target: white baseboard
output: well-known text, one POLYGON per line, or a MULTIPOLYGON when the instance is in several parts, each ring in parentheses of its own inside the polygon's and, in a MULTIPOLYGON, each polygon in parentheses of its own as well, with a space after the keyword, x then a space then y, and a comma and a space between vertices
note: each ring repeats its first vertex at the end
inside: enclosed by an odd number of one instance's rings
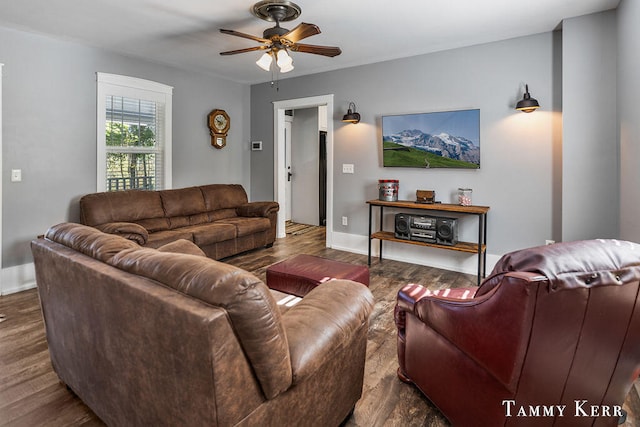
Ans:
MULTIPOLYGON (((430 247, 424 247, 415 245, 383 241, 383 259, 387 259, 432 267, 474 275, 478 275, 478 262, 477 255, 451 250, 446 250, 430 247)), ((367 236, 349 234, 345 233, 333 232, 332 248, 365 255, 368 255, 368 240, 367 236)), ((486 275, 490 272, 502 255, 486 254, 486 275)), ((379 256, 380 241, 375 238, 372 242, 372 258, 379 256)))
POLYGON ((33 263, 30 263, 1 269, 0 286, 0 295, 6 295, 34 288, 36 287, 35 272, 35 268, 33 263))

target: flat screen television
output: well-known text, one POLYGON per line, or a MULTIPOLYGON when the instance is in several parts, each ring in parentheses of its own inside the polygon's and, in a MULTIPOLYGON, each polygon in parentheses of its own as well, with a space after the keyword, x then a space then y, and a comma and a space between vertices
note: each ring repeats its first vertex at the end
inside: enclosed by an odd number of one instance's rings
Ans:
POLYGON ((480 169, 480 109, 475 109, 463 110, 382 116, 383 167, 444 168, 480 169))

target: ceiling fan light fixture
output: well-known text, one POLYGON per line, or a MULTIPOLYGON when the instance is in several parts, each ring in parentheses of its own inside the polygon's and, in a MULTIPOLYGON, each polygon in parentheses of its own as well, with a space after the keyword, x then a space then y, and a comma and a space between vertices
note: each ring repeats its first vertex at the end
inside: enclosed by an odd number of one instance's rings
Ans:
POLYGON ((276 55, 277 59, 277 64, 280 69, 280 73, 285 73, 290 71, 294 69, 293 64, 293 60, 285 49, 278 50, 276 55))
POLYGON ((277 65, 281 67, 288 64, 292 64, 293 61, 291 57, 286 50, 287 49, 279 49, 277 53, 277 65))
POLYGON ((282 73, 286 73, 291 71, 295 68, 294 67, 292 63, 288 63, 281 66, 280 67, 280 72, 282 73))
POLYGON ((256 63, 260 68, 266 71, 269 71, 273 60, 271 52, 266 52, 260 57, 256 63))

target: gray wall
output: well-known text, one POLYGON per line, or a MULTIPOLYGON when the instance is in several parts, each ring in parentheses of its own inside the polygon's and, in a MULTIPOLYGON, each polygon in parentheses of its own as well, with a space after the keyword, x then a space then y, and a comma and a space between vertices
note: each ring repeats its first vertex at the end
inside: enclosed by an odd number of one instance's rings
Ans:
POLYGON ((78 221, 77 201, 82 194, 96 192, 96 71, 127 75, 155 81, 173 86, 173 187, 177 188, 196 184, 233 182, 243 184, 249 190, 250 178, 249 121, 249 86, 228 81, 214 76, 185 71, 55 39, 0 27, 0 62, 5 64, 3 71, 3 241, 2 266, 7 267, 31 262, 29 242, 52 225, 64 221, 78 221), (214 108, 226 109, 231 118, 231 128, 225 149, 219 150, 211 147, 206 122, 207 114, 214 108), (10 169, 22 169, 23 182, 10 183, 10 169))
POLYGON ((563 104, 562 109, 563 131, 563 145, 562 237, 565 241, 606 237, 617 237, 619 228, 618 221, 619 215, 618 146, 616 106, 616 11, 611 11, 565 20, 563 24, 563 104))
MULTIPOLYGON (((553 59, 559 46, 553 32, 516 39, 296 78, 280 80, 278 92, 268 84, 251 86, 251 139, 264 141, 264 151, 252 153, 252 190, 255 197, 265 199, 273 198, 273 101, 329 94, 334 94, 336 110, 329 119, 334 121, 334 171, 333 218, 335 231, 366 236, 368 212, 365 200, 377 198, 377 180, 394 178, 400 180, 400 199, 414 199, 416 189, 433 189, 441 202, 452 202, 457 187, 472 187, 474 204, 490 206, 488 246, 489 253, 498 254, 524 247, 543 244, 546 239, 560 239, 554 233, 560 216, 554 213, 554 181, 560 178, 553 171, 560 141, 560 110, 555 111, 554 90, 561 85, 561 63, 553 59), (382 168, 380 123, 382 115, 454 110, 478 107, 481 111, 481 169, 476 171, 382 168), (524 84, 528 82, 532 95, 542 103, 542 109, 530 115, 514 111, 515 104, 522 96, 524 84), (344 124, 340 120, 350 101, 354 101, 363 119, 359 125, 344 124), (342 163, 354 163, 355 175, 342 175, 342 163), (341 226, 340 216, 349 216, 349 226, 341 226)), ((471 242, 477 233, 475 219, 469 218, 463 221, 463 236, 471 232, 471 242)))
POLYGON ((292 221, 305 224, 319 225, 319 200, 318 196, 319 176, 319 146, 318 108, 308 108, 295 110, 292 126, 291 148, 292 160, 292 221))
POLYGON ((617 13, 617 110, 619 141, 618 166, 611 163, 611 134, 603 135, 602 129, 610 130, 612 87, 611 12, 568 20, 563 31, 567 40, 562 50, 555 32, 280 81, 278 92, 266 84, 249 87, 212 76, 152 63, 72 43, 0 27, 0 60, 3 64, 3 268, 31 261, 28 242, 55 222, 78 219, 77 200, 81 195, 95 191, 95 71, 117 73, 156 81, 174 86, 173 125, 173 184, 174 188, 211 182, 238 182, 245 185, 253 200, 273 199, 273 136, 272 101, 335 93, 335 135, 334 218, 336 231, 366 236, 366 199, 377 198, 376 181, 384 177, 401 179, 401 197, 411 199, 416 189, 435 189, 439 199, 447 203, 458 186, 474 188, 474 203, 492 206, 489 216, 489 252, 494 254, 573 236, 597 228, 601 237, 615 237, 614 226, 602 224, 619 215, 620 237, 640 242, 640 191, 640 123, 637 119, 636 100, 640 98, 640 57, 636 54, 640 49, 640 4, 630 0, 622 0, 617 13), (448 110, 465 108, 481 108, 482 167, 480 171, 396 169, 381 167, 379 119, 382 115, 448 110), (571 122, 590 124, 570 104, 594 91, 601 105, 596 111, 596 137, 587 139, 590 155, 571 164, 568 154, 580 151, 581 130, 571 122), (210 148, 205 116, 213 108, 226 108, 233 122, 225 150, 210 148), (600 58, 598 65, 579 80, 584 87, 567 79, 568 88, 562 88, 562 63, 573 74, 571 55, 592 65, 600 58), (521 95, 524 82, 543 107, 533 114, 516 113, 512 108, 521 95), (593 156, 606 163, 584 187, 568 170, 579 169, 582 161, 593 164, 593 156), (356 102, 363 119, 359 125, 346 125, 340 122, 350 100, 356 102), (561 114, 564 102, 571 130, 562 139, 561 114), (598 216, 574 216, 583 207, 597 205, 598 216), (23 169, 23 182, 10 183, 10 169, 23 169), (263 140, 264 151, 249 152, 249 140, 263 140), (354 163, 356 175, 342 175, 340 164, 354 163), (619 181, 619 210, 615 200, 614 179, 619 181), (596 182, 600 196, 594 201, 590 185, 596 182), (349 215, 349 226, 341 227, 339 218, 349 215), (603 137, 603 155, 594 141, 603 137))
POLYGON ((618 107, 620 146, 620 233, 622 239, 640 242, 640 116, 638 112, 638 101, 640 97, 640 45, 640 3, 636 0, 622 0, 619 6, 617 15, 618 23, 618 107))

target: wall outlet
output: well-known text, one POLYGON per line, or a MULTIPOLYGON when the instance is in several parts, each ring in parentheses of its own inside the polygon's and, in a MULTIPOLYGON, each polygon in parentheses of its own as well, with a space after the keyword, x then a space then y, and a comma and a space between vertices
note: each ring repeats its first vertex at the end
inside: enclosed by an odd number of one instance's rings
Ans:
POLYGON ((354 164, 342 164, 343 168, 342 172, 345 174, 354 174, 354 164))
POLYGON ((549 245, 557 243, 554 241, 556 240, 545 240, 545 245, 549 245))
POLYGON ((348 217, 346 216, 342 216, 342 224, 343 226, 347 226, 348 224, 348 217))

